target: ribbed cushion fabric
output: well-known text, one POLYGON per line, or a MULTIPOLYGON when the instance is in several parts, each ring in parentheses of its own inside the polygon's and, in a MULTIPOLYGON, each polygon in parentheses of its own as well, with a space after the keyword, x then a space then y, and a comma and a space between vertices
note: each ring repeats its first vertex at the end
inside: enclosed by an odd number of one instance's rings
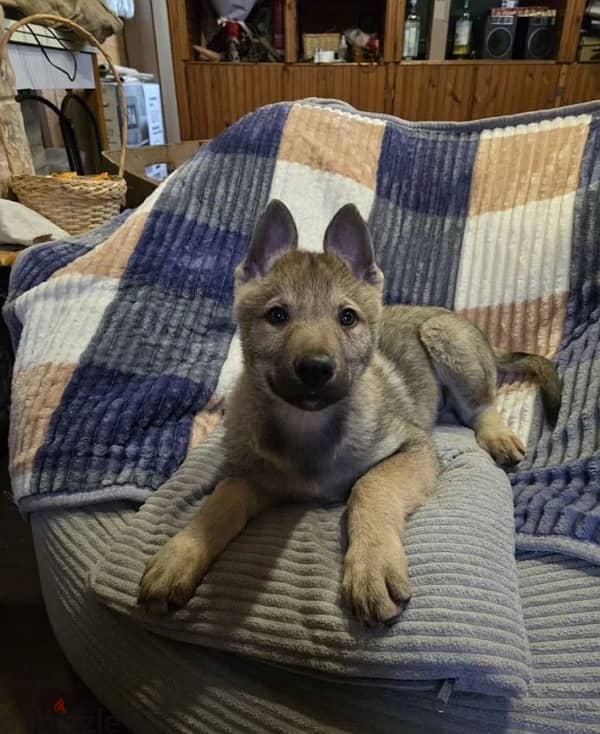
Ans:
POLYGON ((285 665, 305 667, 316 673, 385 680, 390 685, 408 681, 436 682, 453 678, 456 689, 508 696, 524 694, 530 674, 528 646, 523 624, 516 578, 511 493, 507 477, 475 443, 472 432, 463 428, 439 428, 434 435, 443 468, 436 493, 408 522, 407 546, 414 596, 397 624, 385 630, 366 630, 341 606, 340 591, 344 545, 344 506, 311 509, 301 505, 271 511, 256 520, 222 553, 186 608, 163 618, 145 614, 136 605, 139 582, 146 562, 165 540, 187 524, 217 480, 222 455, 220 430, 191 454, 177 474, 158 490, 144 505, 93 572, 92 587, 104 602, 156 633, 285 665))
POLYGON ((44 596, 54 630, 71 663, 92 691, 136 734, 296 734, 303 731, 313 734, 442 734, 596 734, 600 729, 600 622, 596 609, 600 591, 600 570, 582 560, 553 555, 527 555, 516 563, 533 663, 533 679, 526 697, 517 700, 454 692, 443 715, 434 712, 435 692, 401 691, 355 682, 334 682, 294 673, 233 654, 226 654, 149 633, 125 617, 108 609, 89 591, 88 574, 135 519, 135 511, 109 503, 101 508, 35 513, 32 522, 44 596))

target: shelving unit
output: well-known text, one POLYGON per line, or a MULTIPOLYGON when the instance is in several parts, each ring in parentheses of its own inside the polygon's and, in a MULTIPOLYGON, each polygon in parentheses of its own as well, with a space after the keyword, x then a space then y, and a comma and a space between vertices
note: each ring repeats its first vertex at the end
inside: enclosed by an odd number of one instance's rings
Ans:
POLYGON ((490 61, 486 60, 402 61, 402 54, 406 0, 387 0, 383 6, 384 26, 381 60, 378 64, 313 64, 300 61, 301 46, 298 25, 298 0, 285 0, 285 60, 281 63, 254 63, 198 62, 193 60, 191 29, 197 27, 194 14, 198 4, 193 0, 168 0, 173 56, 182 139, 207 138, 214 136, 248 112, 261 105, 312 96, 342 99, 362 110, 390 113, 410 120, 464 120, 508 114, 600 99, 600 64, 581 64, 576 62, 579 36, 586 0, 556 0, 560 18, 560 34, 555 61, 490 61))

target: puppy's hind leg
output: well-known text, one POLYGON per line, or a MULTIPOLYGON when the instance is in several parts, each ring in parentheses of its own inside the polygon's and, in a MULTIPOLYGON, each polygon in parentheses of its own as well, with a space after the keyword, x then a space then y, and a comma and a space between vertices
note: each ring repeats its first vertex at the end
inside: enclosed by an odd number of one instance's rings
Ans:
POLYGON ((526 450, 520 440, 506 424, 494 405, 496 395, 497 373, 495 357, 486 336, 475 326, 453 314, 447 313, 430 318, 420 328, 420 338, 432 360, 441 383, 448 389, 464 423, 474 429, 478 443, 499 463, 513 465, 521 461, 526 450))

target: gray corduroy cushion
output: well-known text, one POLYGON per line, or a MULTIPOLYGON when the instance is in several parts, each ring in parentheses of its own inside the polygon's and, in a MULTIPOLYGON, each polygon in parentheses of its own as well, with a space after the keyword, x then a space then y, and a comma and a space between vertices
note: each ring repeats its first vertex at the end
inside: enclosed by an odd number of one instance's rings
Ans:
POLYGON ((143 626, 163 635, 258 658, 277 664, 305 668, 322 674, 371 679, 393 687, 416 681, 433 684, 445 679, 456 679, 456 689, 505 696, 523 695, 530 677, 530 659, 517 586, 511 489, 506 476, 478 446, 468 428, 437 428, 434 437, 443 468, 436 493, 409 521, 407 545, 414 596, 396 626, 382 630, 365 630, 339 605, 344 536, 344 508, 290 507, 273 511, 255 520, 219 557, 186 608, 163 618, 144 614, 136 605, 138 586, 147 559, 173 534, 184 527, 218 479, 222 451, 219 430, 191 454, 177 474, 144 504, 102 561, 92 571, 91 585, 98 597, 111 608, 135 618, 143 626))

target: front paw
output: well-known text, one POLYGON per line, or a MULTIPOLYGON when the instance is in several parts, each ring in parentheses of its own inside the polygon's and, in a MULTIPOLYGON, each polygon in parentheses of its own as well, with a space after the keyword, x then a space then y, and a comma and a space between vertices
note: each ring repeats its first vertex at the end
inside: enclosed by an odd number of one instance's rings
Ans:
POLYGON ((389 543, 372 546, 353 543, 349 549, 345 559, 342 592, 354 615, 367 626, 393 623, 409 602, 412 594, 411 585, 409 580, 406 556, 401 542, 394 540, 389 543))
POLYGON ((158 614, 183 607, 191 597, 208 569, 208 564, 202 551, 202 545, 198 539, 184 531, 179 533, 169 540, 148 562, 141 581, 138 604, 144 607, 146 612, 158 614))

